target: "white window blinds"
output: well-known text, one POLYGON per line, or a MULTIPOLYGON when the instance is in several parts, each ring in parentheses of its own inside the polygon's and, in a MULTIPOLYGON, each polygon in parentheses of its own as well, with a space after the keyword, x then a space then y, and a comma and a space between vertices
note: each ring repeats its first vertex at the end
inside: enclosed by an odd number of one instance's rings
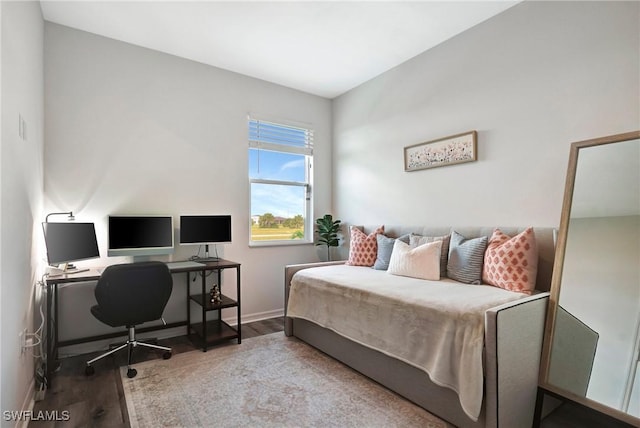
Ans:
POLYGON ((278 124, 249 118, 249 146, 252 148, 313 156, 313 131, 309 129, 278 124))

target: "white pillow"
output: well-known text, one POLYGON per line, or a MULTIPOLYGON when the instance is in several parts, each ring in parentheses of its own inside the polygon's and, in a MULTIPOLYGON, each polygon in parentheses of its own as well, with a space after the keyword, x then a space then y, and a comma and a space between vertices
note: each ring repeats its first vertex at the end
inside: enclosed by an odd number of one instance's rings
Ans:
POLYGON ((440 280, 440 262, 442 241, 437 241, 421 245, 412 249, 409 245, 399 240, 395 241, 387 272, 391 274, 416 278, 430 280, 440 280))

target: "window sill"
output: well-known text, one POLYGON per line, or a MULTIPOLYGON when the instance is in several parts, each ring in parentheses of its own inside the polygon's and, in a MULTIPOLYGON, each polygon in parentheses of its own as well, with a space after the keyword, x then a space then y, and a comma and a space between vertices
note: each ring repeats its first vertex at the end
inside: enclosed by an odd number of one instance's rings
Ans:
POLYGON ((305 240, 293 240, 291 241, 253 241, 249 242, 249 247, 252 248, 269 247, 290 246, 311 245, 315 244, 313 242, 305 240))

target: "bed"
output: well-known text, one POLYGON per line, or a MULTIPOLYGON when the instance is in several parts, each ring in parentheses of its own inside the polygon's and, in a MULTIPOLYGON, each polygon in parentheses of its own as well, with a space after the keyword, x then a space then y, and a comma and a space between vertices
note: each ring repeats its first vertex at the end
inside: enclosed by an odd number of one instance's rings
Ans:
MULTIPOLYGON (((504 290, 493 286, 463 284, 447 278, 431 281, 392 275, 372 268, 345 265, 344 261, 291 265, 285 267, 285 334, 295 336, 339 360, 451 423, 458 426, 531 426, 534 411, 540 353, 554 253, 554 230, 549 228, 534 228, 538 260, 535 291, 530 295, 504 290)), ((400 236, 409 232, 427 236, 451 234, 451 228, 425 228, 387 227, 385 235, 400 236)), ((490 236, 495 228, 452 228, 468 237, 490 236)), ((525 228, 501 228, 505 233, 515 235, 525 228)))

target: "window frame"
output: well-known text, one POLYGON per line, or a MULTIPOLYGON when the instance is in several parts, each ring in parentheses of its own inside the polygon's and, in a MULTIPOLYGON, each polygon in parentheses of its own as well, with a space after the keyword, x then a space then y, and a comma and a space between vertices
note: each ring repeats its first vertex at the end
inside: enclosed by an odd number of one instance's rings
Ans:
POLYGON ((249 223, 249 247, 289 246, 294 245, 308 245, 314 243, 313 220, 313 137, 314 130, 309 125, 293 124, 282 121, 273 121, 258 119, 249 115, 247 124, 249 133, 248 155, 253 150, 261 150, 300 155, 304 155, 305 165, 305 181, 295 181, 258 178, 252 178, 248 164, 250 222, 249 223), (300 239, 288 239, 252 240, 253 215, 252 206, 252 190, 253 184, 303 187, 305 191, 304 212, 302 213, 304 222, 304 237, 300 239), (289 128, 304 130, 307 135, 304 146, 297 146, 257 140, 251 138, 251 122, 262 123, 289 128))

